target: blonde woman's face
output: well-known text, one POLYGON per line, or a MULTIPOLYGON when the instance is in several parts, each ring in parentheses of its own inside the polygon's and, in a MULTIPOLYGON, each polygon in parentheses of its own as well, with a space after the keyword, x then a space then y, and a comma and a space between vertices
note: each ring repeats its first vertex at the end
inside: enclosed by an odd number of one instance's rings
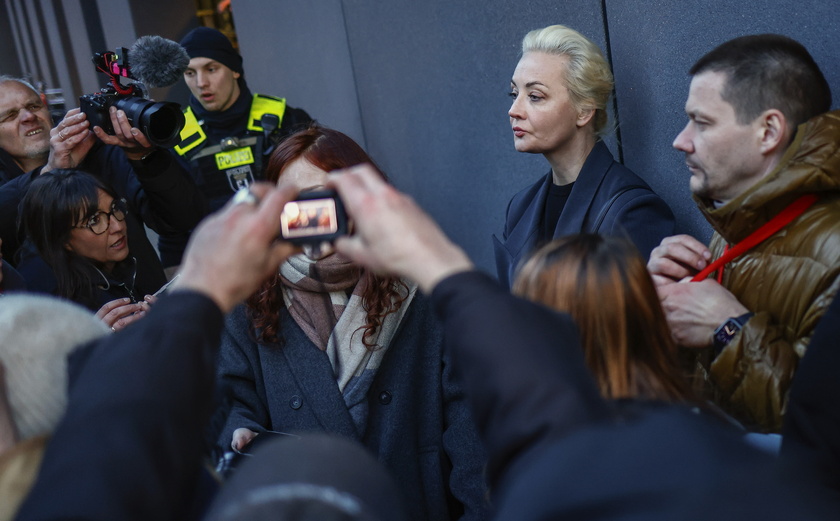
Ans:
POLYGON ((561 149, 571 141, 579 128, 583 126, 591 120, 591 112, 582 117, 573 104, 565 80, 568 57, 540 52, 528 52, 523 55, 515 69, 511 83, 511 92, 512 104, 509 111, 510 122, 514 136, 514 144, 517 151, 532 153, 550 154, 561 149))

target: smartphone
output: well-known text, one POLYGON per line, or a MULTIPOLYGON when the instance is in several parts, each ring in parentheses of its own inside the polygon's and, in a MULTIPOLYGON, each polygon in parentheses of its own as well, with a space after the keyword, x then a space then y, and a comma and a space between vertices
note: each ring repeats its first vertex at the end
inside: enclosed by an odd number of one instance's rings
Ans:
POLYGON ((281 218, 281 238, 295 244, 318 244, 324 242, 331 242, 340 236, 346 235, 348 230, 347 217, 343 204, 335 190, 319 190, 300 194, 298 199, 286 203, 281 218))

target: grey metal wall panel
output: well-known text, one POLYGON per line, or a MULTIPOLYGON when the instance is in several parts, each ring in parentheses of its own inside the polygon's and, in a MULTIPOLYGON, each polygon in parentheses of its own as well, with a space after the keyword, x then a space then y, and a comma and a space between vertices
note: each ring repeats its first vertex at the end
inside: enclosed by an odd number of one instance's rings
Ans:
POLYGON ((20 56, 18 55, 23 53, 19 48, 20 35, 18 30, 17 23, 14 17, 16 11, 13 0, 2 0, 0 3, 0 74, 5 74, 15 76, 21 76, 23 72, 20 56))
MULTIPOLYGON (((365 138, 361 124, 352 59, 348 45, 341 0, 320 0, 316 2, 249 0, 238 0, 232 4, 240 47, 244 60, 244 68, 251 91, 288 98, 289 105, 302 108, 321 123, 346 133, 365 146, 365 138)), ((368 77, 359 82, 371 81, 368 77)))

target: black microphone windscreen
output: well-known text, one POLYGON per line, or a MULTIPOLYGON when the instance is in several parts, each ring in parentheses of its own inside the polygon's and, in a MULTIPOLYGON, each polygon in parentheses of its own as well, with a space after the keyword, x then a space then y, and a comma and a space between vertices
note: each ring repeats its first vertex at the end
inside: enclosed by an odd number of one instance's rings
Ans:
POLYGON ((174 41, 158 36, 153 35, 140 37, 131 47, 128 52, 128 59, 131 75, 149 87, 164 87, 174 84, 180 79, 187 68, 190 59, 185 49, 174 41))

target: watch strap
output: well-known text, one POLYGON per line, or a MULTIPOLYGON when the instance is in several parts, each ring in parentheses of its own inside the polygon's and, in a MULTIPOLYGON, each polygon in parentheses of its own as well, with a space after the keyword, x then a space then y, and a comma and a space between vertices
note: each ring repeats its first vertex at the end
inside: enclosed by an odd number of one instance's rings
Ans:
POLYGON ((716 354, 719 354, 731 341, 735 336, 746 324, 754 314, 752 311, 737 317, 731 317, 728 319, 715 330, 713 337, 713 343, 716 354))

